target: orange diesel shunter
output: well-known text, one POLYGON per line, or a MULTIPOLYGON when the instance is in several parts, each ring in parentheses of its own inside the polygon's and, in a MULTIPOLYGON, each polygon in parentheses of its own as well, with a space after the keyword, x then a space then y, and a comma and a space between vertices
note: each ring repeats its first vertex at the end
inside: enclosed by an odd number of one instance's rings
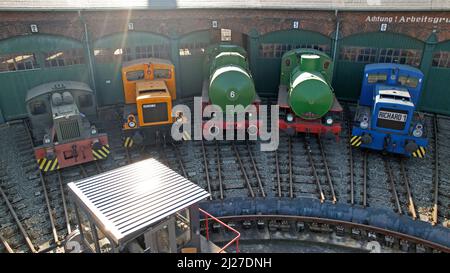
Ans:
POLYGON ((146 58, 125 62, 122 66, 122 74, 124 94, 125 99, 123 132, 124 134, 124 146, 128 148, 132 147, 134 143, 141 143, 145 137, 156 138, 155 134, 161 131, 169 130, 173 122, 172 111, 172 101, 176 99, 176 89, 174 65, 169 61, 164 59, 150 58, 146 58))

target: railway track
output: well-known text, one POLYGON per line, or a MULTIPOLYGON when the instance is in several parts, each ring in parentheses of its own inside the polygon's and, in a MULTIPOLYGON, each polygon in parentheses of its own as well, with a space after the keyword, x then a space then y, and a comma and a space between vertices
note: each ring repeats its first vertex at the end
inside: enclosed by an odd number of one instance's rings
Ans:
POLYGON ((3 248, 1 252, 6 252, 10 253, 19 252, 25 252, 29 251, 33 252, 37 252, 36 248, 33 243, 28 233, 21 220, 23 220, 21 207, 18 199, 14 198, 10 202, 8 195, 12 195, 13 188, 3 189, 6 186, 4 182, 8 180, 7 174, 4 168, 4 163, 0 162, 1 179, 0 190, 1 203, 0 212, 0 241, 3 248))
MULTIPOLYGON (((348 140, 351 135, 351 120, 347 120, 339 143, 332 139, 300 136, 291 138, 281 133, 279 149, 274 152, 260 152, 256 142, 234 141, 195 141, 172 142, 166 139, 166 146, 136 146, 126 150, 122 144, 120 125, 118 121, 120 111, 108 109, 101 113, 103 123, 97 128, 105 128, 110 140, 111 153, 108 161, 86 164, 81 167, 65 169, 45 177, 48 206, 32 151, 25 133, 25 128, 20 122, 10 126, 9 132, 14 134, 14 139, 6 138, 14 149, 7 153, 17 156, 7 163, 7 170, 12 171, 10 166, 21 165, 23 170, 19 172, 15 168, 10 176, 18 177, 17 182, 4 177, 1 186, 13 206, 18 212, 18 216, 37 251, 49 247, 64 237, 73 226, 70 205, 64 192, 66 183, 137 161, 147 157, 158 157, 176 171, 211 192, 213 199, 225 200, 235 197, 315 198, 319 200, 373 207, 386 207, 425 221, 433 222, 433 213, 437 213, 437 224, 448 225, 449 213, 449 168, 445 158, 450 158, 448 145, 450 121, 441 117, 426 116, 426 126, 430 143, 425 159, 412 158, 401 161, 396 157, 386 157, 378 153, 363 151, 359 149, 349 149, 348 140), (54 229, 49 218, 51 214, 54 219, 54 229), (399 206, 393 193, 394 188, 399 206), (435 119, 437 126, 433 127, 435 119)), ((0 252, 8 252, 5 241, 13 251, 31 252, 7 208, 4 204, 0 217, 14 232, 10 232, 0 224, 0 252)), ((273 228, 281 223, 269 222, 273 228)))
POLYGON ((302 136, 290 137, 282 135, 280 139, 280 145, 278 151, 273 153, 275 166, 275 178, 276 184, 274 188, 278 197, 285 197, 294 198, 299 197, 314 198, 318 198, 322 201, 329 200, 334 203, 338 202, 335 187, 334 176, 341 176, 336 169, 332 170, 327 159, 327 148, 322 139, 314 136, 302 136), (282 163, 287 162, 287 164, 282 163))
POLYGON ((450 128, 449 119, 446 117, 434 116, 434 141, 435 145, 434 168, 433 203, 433 211, 431 220, 433 225, 442 224, 447 227, 450 227, 450 168, 446 165, 450 156, 450 143, 448 143, 448 139, 450 139, 450 128))
POLYGON ((48 196, 44 190, 42 177, 34 158, 32 138, 28 130, 28 124, 24 121, 18 121, 9 124, 8 133, 4 142, 3 152, 4 158, 8 158, 8 162, 4 162, 4 171, 8 170, 8 175, 2 179, 2 198, 14 220, 8 223, 16 223, 20 232, 26 243, 27 249, 21 248, 18 240, 14 239, 14 232, 10 232, 7 227, 2 233, 6 243, 8 243, 13 251, 24 252, 36 252, 50 247, 55 244, 52 222, 49 218, 51 213, 47 205, 48 196))
MULTIPOLYGON (((381 228, 351 222, 329 219, 303 216, 281 215, 233 215, 218 217, 220 220, 239 229, 241 234, 240 245, 242 246, 246 240, 256 240, 260 243, 266 239, 270 245, 270 240, 290 240, 309 241, 316 240, 321 243, 328 241, 328 243, 347 247, 351 245, 359 252, 362 250, 369 252, 408 252, 412 253, 439 252, 450 252, 450 248, 409 235, 407 235, 381 228)), ((210 234, 215 242, 228 242, 232 237, 232 233, 221 230, 212 228, 213 232, 210 234)), ((229 251, 234 251, 233 245, 229 249, 229 251)))

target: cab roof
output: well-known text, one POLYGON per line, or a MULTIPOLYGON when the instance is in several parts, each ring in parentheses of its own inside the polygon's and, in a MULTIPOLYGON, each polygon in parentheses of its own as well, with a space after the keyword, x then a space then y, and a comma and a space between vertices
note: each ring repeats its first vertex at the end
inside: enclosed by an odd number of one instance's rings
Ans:
POLYGON ((154 80, 150 81, 146 80, 141 80, 136 82, 136 91, 151 90, 162 90, 167 91, 167 87, 164 81, 162 80, 154 80))
POLYGON ((375 64, 367 64, 365 67, 365 73, 368 73, 372 71, 382 70, 397 69, 401 70, 402 71, 410 72, 411 74, 415 74, 419 76, 419 77, 423 77, 423 75, 422 71, 417 68, 408 65, 391 63, 377 63, 375 64))
POLYGON ((137 59, 125 62, 122 64, 122 68, 130 67, 133 66, 141 64, 162 64, 171 65, 173 66, 172 62, 168 60, 159 58, 139 58, 141 59, 137 59))
POLYGON ((53 81, 55 82, 50 82, 39 85, 32 88, 27 91, 27 93, 25 101, 27 102, 35 98, 44 94, 53 92, 58 91, 79 90, 88 92, 93 93, 93 91, 87 84, 83 82, 71 81, 53 81))

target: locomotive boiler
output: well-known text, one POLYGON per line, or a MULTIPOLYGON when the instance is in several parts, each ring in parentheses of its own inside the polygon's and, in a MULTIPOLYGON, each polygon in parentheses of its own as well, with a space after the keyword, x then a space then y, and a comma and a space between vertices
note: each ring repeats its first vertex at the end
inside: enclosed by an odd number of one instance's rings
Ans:
MULTIPOLYGON (((207 50, 206 58, 204 68, 205 77, 202 90, 202 104, 204 109, 208 105, 217 105, 222 111, 224 123, 207 126, 205 122, 208 119, 204 119, 204 124, 203 130, 204 134, 215 135, 221 130, 234 129, 245 129, 250 134, 257 135, 257 127, 258 121, 254 124, 249 122, 247 113, 245 120, 236 120, 230 121, 225 119, 227 110, 227 106, 235 107, 240 106, 244 109, 251 105, 255 105, 255 110, 260 103, 260 99, 256 93, 253 79, 249 67, 246 51, 242 47, 235 45, 222 44, 210 46, 207 50)), ((236 110, 233 114, 235 115, 240 111, 236 110)))
POLYGON ((341 130, 341 119, 343 109, 336 98, 331 84, 333 67, 331 58, 326 54, 320 51, 312 49, 295 49, 285 53, 282 58, 281 69, 280 83, 278 95, 278 104, 280 107, 280 114, 279 123, 280 129, 286 132, 290 135, 294 135, 298 132, 306 133, 319 134, 331 133, 337 137, 341 130))

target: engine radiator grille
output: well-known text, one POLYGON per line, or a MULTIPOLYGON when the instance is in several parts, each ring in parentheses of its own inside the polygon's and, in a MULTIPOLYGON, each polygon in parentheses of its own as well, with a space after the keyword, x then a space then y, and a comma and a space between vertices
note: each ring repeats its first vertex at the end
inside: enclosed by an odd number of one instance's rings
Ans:
POLYGON ((80 137, 81 135, 77 119, 68 119, 70 120, 59 121, 59 126, 61 134, 61 141, 69 140, 72 139, 80 137))

